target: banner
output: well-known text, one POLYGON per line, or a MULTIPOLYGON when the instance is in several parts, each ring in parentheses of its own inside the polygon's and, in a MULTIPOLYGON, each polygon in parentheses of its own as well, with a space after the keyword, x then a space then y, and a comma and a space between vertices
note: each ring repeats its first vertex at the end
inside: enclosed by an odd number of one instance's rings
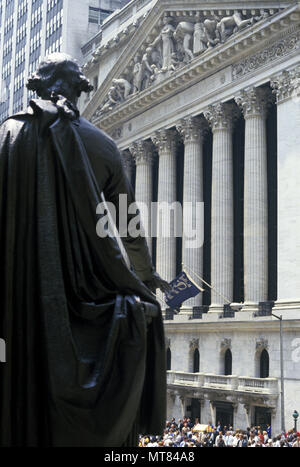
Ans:
POLYGON ((199 293, 205 291, 195 283, 186 272, 182 271, 170 284, 172 290, 165 295, 165 301, 168 306, 173 309, 180 307, 181 304, 187 300, 198 295, 199 293))

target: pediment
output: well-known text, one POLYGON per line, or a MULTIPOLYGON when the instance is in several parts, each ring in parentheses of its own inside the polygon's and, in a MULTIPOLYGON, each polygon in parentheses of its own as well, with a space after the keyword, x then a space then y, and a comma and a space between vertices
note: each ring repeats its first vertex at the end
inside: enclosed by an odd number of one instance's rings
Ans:
POLYGON ((185 2, 177 0, 158 0, 131 38, 130 45, 112 69, 102 85, 96 93, 85 111, 85 115, 95 121, 107 116, 126 103, 144 94, 152 87, 156 87, 195 62, 199 57, 203 58, 218 49, 229 41, 233 41, 246 31, 268 22, 274 17, 293 4, 292 2, 283 2, 265 1, 257 1, 247 2, 233 1, 229 2, 219 1, 202 2, 195 0, 185 2))

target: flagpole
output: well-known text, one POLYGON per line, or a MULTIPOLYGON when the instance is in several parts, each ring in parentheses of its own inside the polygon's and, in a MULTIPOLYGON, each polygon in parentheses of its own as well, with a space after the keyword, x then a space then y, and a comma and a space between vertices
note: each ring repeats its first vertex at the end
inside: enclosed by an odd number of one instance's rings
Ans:
POLYGON ((217 294, 222 298, 229 304, 231 304, 231 301, 226 297, 219 292, 212 286, 208 283, 196 273, 190 268, 186 266, 182 263, 183 270, 187 267, 194 275, 206 285, 217 294))
POLYGON ((206 290, 204 289, 197 284, 193 279, 188 272, 183 269, 183 271, 186 275, 192 284, 196 287, 198 288, 196 289, 200 289, 201 292, 203 292, 206 290))

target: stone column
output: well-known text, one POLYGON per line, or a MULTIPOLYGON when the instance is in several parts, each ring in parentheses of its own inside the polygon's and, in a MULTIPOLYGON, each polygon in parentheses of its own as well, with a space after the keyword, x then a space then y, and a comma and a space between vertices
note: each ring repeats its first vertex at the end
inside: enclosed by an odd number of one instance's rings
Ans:
POLYGON ((123 162, 125 169, 125 171, 130 182, 131 183, 132 183, 133 175, 134 162, 131 154, 129 150, 125 150, 121 152, 121 157, 122 155, 123 162))
MULTIPOLYGON (((203 284, 198 278, 203 276, 203 252, 204 230, 203 181, 203 138, 207 125, 204 119, 194 118, 186 118, 178 124, 177 129, 183 138, 184 144, 184 179, 183 202, 183 227, 184 225, 182 260, 186 272, 203 288, 203 284)), ((202 305, 202 292, 199 295, 185 302, 183 307, 190 308, 202 305)))
POLYGON ((211 241, 211 285, 216 291, 212 290, 210 311, 221 311, 227 299, 233 301, 234 257, 234 240, 233 195, 233 171, 232 148, 232 136, 233 120, 236 110, 236 105, 218 103, 212 106, 204 113, 212 129, 213 136, 212 177, 212 208, 211 241))
POLYGON ((246 421, 246 425, 249 427, 252 426, 252 419, 251 414, 252 416, 252 409, 251 402, 250 400, 246 402, 245 402, 243 406, 245 410, 246 421))
POLYGON ((179 396, 181 411, 181 418, 184 418, 186 415, 186 398, 184 394, 182 393, 180 393, 179 396))
MULTIPOLYGON (((161 130, 156 132, 152 139, 153 143, 157 146, 159 157, 158 194, 157 229, 157 254, 156 269, 163 279, 169 282, 176 277, 176 247, 175 226, 171 219, 171 207, 174 209, 176 200, 176 155, 177 135, 176 131, 170 130, 161 130)), ((164 299, 160 292, 158 295, 160 299, 164 299)))
POLYGON ((278 143, 278 301, 275 307, 292 306, 299 308, 300 302, 300 218, 299 202, 300 198, 300 124, 300 66, 283 72, 272 79, 271 84, 276 93, 277 101, 278 143))
POLYGON ((205 393, 204 396, 202 409, 201 407, 201 422, 199 423, 207 424, 211 424, 213 419, 211 411, 211 407, 209 398, 209 394, 205 393))
POLYGON ((245 118, 245 172, 244 207, 244 274, 245 308, 254 307, 257 303, 268 299, 268 219, 267 172, 267 150, 266 127, 267 105, 270 100, 270 93, 265 89, 252 87, 243 91, 236 97, 236 101, 242 110, 245 118))
POLYGON ((217 422, 216 417, 216 406, 214 401, 213 400, 209 400, 210 412, 210 421, 211 421, 213 426, 216 426, 217 422))
POLYGON ((136 178, 135 197, 140 209, 143 226, 145 230, 148 247, 150 252, 152 252, 151 221, 151 208, 153 193, 152 183, 153 173, 152 169, 154 160, 153 149, 153 144, 149 141, 139 141, 131 146, 130 150, 136 164, 136 178))

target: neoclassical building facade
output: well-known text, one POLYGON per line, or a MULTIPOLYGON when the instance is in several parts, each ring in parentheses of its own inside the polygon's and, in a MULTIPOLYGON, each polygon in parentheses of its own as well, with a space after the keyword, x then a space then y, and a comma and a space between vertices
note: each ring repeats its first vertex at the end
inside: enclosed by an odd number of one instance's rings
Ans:
MULTIPOLYGON (((201 203, 203 207, 203 242, 196 248, 190 248, 186 237, 147 237, 157 271, 169 282, 184 268, 206 291, 184 303, 178 314, 164 305, 168 375, 168 416, 198 418, 203 423, 221 423, 239 428, 270 423, 275 434, 283 428, 293 428, 292 412, 300 407, 300 182, 300 6, 294 1, 253 0, 248 2, 230 1, 134 0, 104 23, 102 29, 83 49, 85 56, 85 72, 97 87, 89 99, 80 103, 84 116, 111 135, 116 141, 122 153, 127 173, 135 189, 137 201, 150 208, 152 202, 179 203, 183 208, 183 223, 192 231, 195 227, 195 216, 184 208, 190 203, 201 203)), ((154 212, 147 220, 147 232, 157 220, 154 212)))

